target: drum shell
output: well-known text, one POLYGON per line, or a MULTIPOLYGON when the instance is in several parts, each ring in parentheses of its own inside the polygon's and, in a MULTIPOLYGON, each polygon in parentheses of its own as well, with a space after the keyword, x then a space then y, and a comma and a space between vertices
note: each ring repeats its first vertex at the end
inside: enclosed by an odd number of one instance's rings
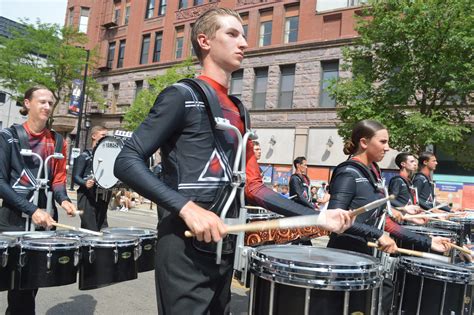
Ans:
POLYGON ((251 284, 251 314, 268 314, 271 306, 272 314, 305 314, 305 307, 309 308, 309 314, 342 314, 346 295, 349 302, 348 307, 350 313, 360 312, 366 314, 376 314, 382 279, 381 267, 378 261, 372 257, 367 255, 340 250, 301 246, 262 246, 253 251, 250 258, 251 284), (278 247, 290 248, 294 250, 320 252, 328 258, 326 262, 318 256, 314 260, 314 265, 299 261, 296 256, 294 260, 281 259, 260 254, 263 249, 270 249, 278 247), (332 265, 331 254, 342 254, 349 255, 354 259, 332 265), (359 263, 363 259, 371 263, 365 264, 359 263))
MULTIPOLYGON (((50 250, 43 248, 25 247, 24 240, 17 246, 13 256, 17 262, 14 267, 14 289, 27 290, 46 287, 51 287, 71 284, 76 282, 77 276, 79 253, 79 242, 76 242, 67 248, 53 248, 50 250), (52 254, 49 260, 48 254, 52 254), (48 268, 48 261, 50 265, 48 268)), ((54 238, 59 241, 63 241, 70 244, 71 240, 66 239, 54 238)), ((50 239, 35 239, 37 245, 44 240, 50 239)))
POLYGON ((11 282, 13 278, 14 264, 14 259, 13 252, 15 244, 14 239, 6 237, 0 236, 0 291, 10 290, 12 286, 11 282))
POLYGON ((84 244, 85 237, 81 246, 81 262, 79 270, 79 290, 85 290, 94 289, 120 282, 137 279, 138 273, 138 268, 136 260, 136 252, 138 252, 138 240, 133 244, 114 246, 106 246, 102 244, 96 244, 92 243, 84 244), (115 260, 117 256, 117 262, 115 260))
POLYGON ((116 228, 110 227, 102 230, 102 232, 114 235, 131 235, 140 239, 141 254, 137 261, 138 268, 138 272, 144 272, 154 270, 155 266, 155 261, 157 238, 157 234, 156 230, 149 229, 143 228, 136 228, 132 227, 128 228, 116 228))
POLYGON ((405 314, 413 314, 417 313, 419 303, 419 314, 425 315, 438 314, 472 314, 472 302, 474 295, 472 276, 468 277, 468 273, 473 274, 471 270, 459 266, 410 257, 402 257, 400 262, 397 274, 397 284, 395 300, 395 312, 405 314), (438 272, 435 268, 439 268, 438 272))

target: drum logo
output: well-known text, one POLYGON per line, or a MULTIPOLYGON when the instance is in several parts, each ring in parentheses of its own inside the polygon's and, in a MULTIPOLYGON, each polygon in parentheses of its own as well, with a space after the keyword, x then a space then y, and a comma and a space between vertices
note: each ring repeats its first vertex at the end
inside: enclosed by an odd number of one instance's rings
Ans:
POLYGON ((108 141, 104 143, 104 146, 107 148, 119 148, 119 146, 117 142, 109 141, 108 141))
POLYGON ((65 264, 69 263, 70 259, 68 256, 61 256, 63 257, 59 257, 58 260, 59 263, 64 265, 65 264))
POLYGON ((121 255, 121 256, 123 259, 127 259, 131 257, 132 253, 131 255, 131 252, 123 252, 121 255))
POLYGON ((144 249, 144 250, 148 251, 152 249, 152 244, 148 244, 143 247, 144 249))

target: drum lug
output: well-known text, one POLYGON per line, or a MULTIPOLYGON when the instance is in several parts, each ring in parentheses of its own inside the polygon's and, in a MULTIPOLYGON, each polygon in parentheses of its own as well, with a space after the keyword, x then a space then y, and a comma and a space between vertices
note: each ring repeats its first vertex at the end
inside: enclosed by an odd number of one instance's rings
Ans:
POLYGON ((20 250, 19 261, 19 265, 20 267, 24 267, 25 266, 26 254, 27 253, 23 252, 23 248, 21 245, 20 250))
POLYGON ((1 265, 3 269, 4 268, 5 268, 7 264, 8 260, 8 256, 9 256, 8 252, 8 248, 2 255, 1 265))
POLYGON ((134 259, 135 261, 139 259, 139 258, 142 254, 142 248, 141 241, 139 241, 136 245, 134 251, 134 259))
POLYGON ((50 270, 51 268, 51 261, 52 253, 49 251, 47 255, 47 269, 50 270))
POLYGON ((119 257, 119 253, 117 243, 116 246, 114 250, 114 259, 116 265, 118 262, 119 257))
POLYGON ((79 262, 80 254, 79 250, 76 250, 74 254, 74 267, 76 267, 77 266, 79 262))
POLYGON ((88 250, 89 256, 89 263, 92 264, 95 260, 95 251, 91 248, 93 247, 89 246, 89 252, 88 250))

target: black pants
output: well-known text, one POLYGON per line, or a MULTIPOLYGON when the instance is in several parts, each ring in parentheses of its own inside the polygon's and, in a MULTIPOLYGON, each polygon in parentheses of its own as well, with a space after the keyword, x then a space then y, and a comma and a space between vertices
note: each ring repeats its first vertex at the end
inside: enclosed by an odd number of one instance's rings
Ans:
POLYGON ((7 300, 8 298, 8 306, 5 313, 7 315, 35 315, 35 299, 38 289, 31 290, 9 290, 7 300))
POLYGON ((159 226, 159 233, 155 263, 156 294, 158 306, 158 314, 162 315, 177 314, 208 314, 215 315, 230 314, 230 291, 233 269, 234 254, 222 255, 222 264, 216 265, 215 255, 202 252, 194 247, 191 240, 184 237, 185 228, 181 219, 177 217, 171 218, 167 216, 159 226))
POLYGON ((108 227, 107 217, 107 213, 108 205, 110 198, 102 199, 102 195, 99 195, 96 202, 96 197, 95 192, 91 190, 86 192, 86 193, 78 191, 77 198, 77 206, 79 210, 83 210, 85 212, 81 216, 81 228, 83 228, 95 231, 99 231, 103 228, 108 227))

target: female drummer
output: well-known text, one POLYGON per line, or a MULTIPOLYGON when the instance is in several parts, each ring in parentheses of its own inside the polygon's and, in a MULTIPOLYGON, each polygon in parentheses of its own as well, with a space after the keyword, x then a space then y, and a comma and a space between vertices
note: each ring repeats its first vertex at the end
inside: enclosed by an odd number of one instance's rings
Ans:
MULTIPOLYGON (((376 163, 381 161, 389 149, 389 135, 387 129, 377 121, 369 120, 364 120, 359 122, 354 126, 351 137, 344 145, 344 153, 350 156, 348 160, 337 166, 333 173, 330 185, 330 198, 328 209, 338 208, 347 209, 355 209, 373 201, 384 197, 380 168, 376 163)), ((332 233, 327 247, 343 249, 370 254, 370 250, 367 244, 367 240, 376 239, 382 250, 392 254, 398 249, 394 241, 388 236, 383 234, 383 230, 376 227, 381 224, 380 220, 383 209, 376 209, 358 216, 354 225, 342 234, 332 233)), ((426 236, 416 234, 400 226, 388 216, 385 222, 385 230, 395 237, 401 239, 405 242, 426 249, 430 248, 438 252, 443 252, 449 250, 449 239, 438 237, 431 238, 426 236)))

